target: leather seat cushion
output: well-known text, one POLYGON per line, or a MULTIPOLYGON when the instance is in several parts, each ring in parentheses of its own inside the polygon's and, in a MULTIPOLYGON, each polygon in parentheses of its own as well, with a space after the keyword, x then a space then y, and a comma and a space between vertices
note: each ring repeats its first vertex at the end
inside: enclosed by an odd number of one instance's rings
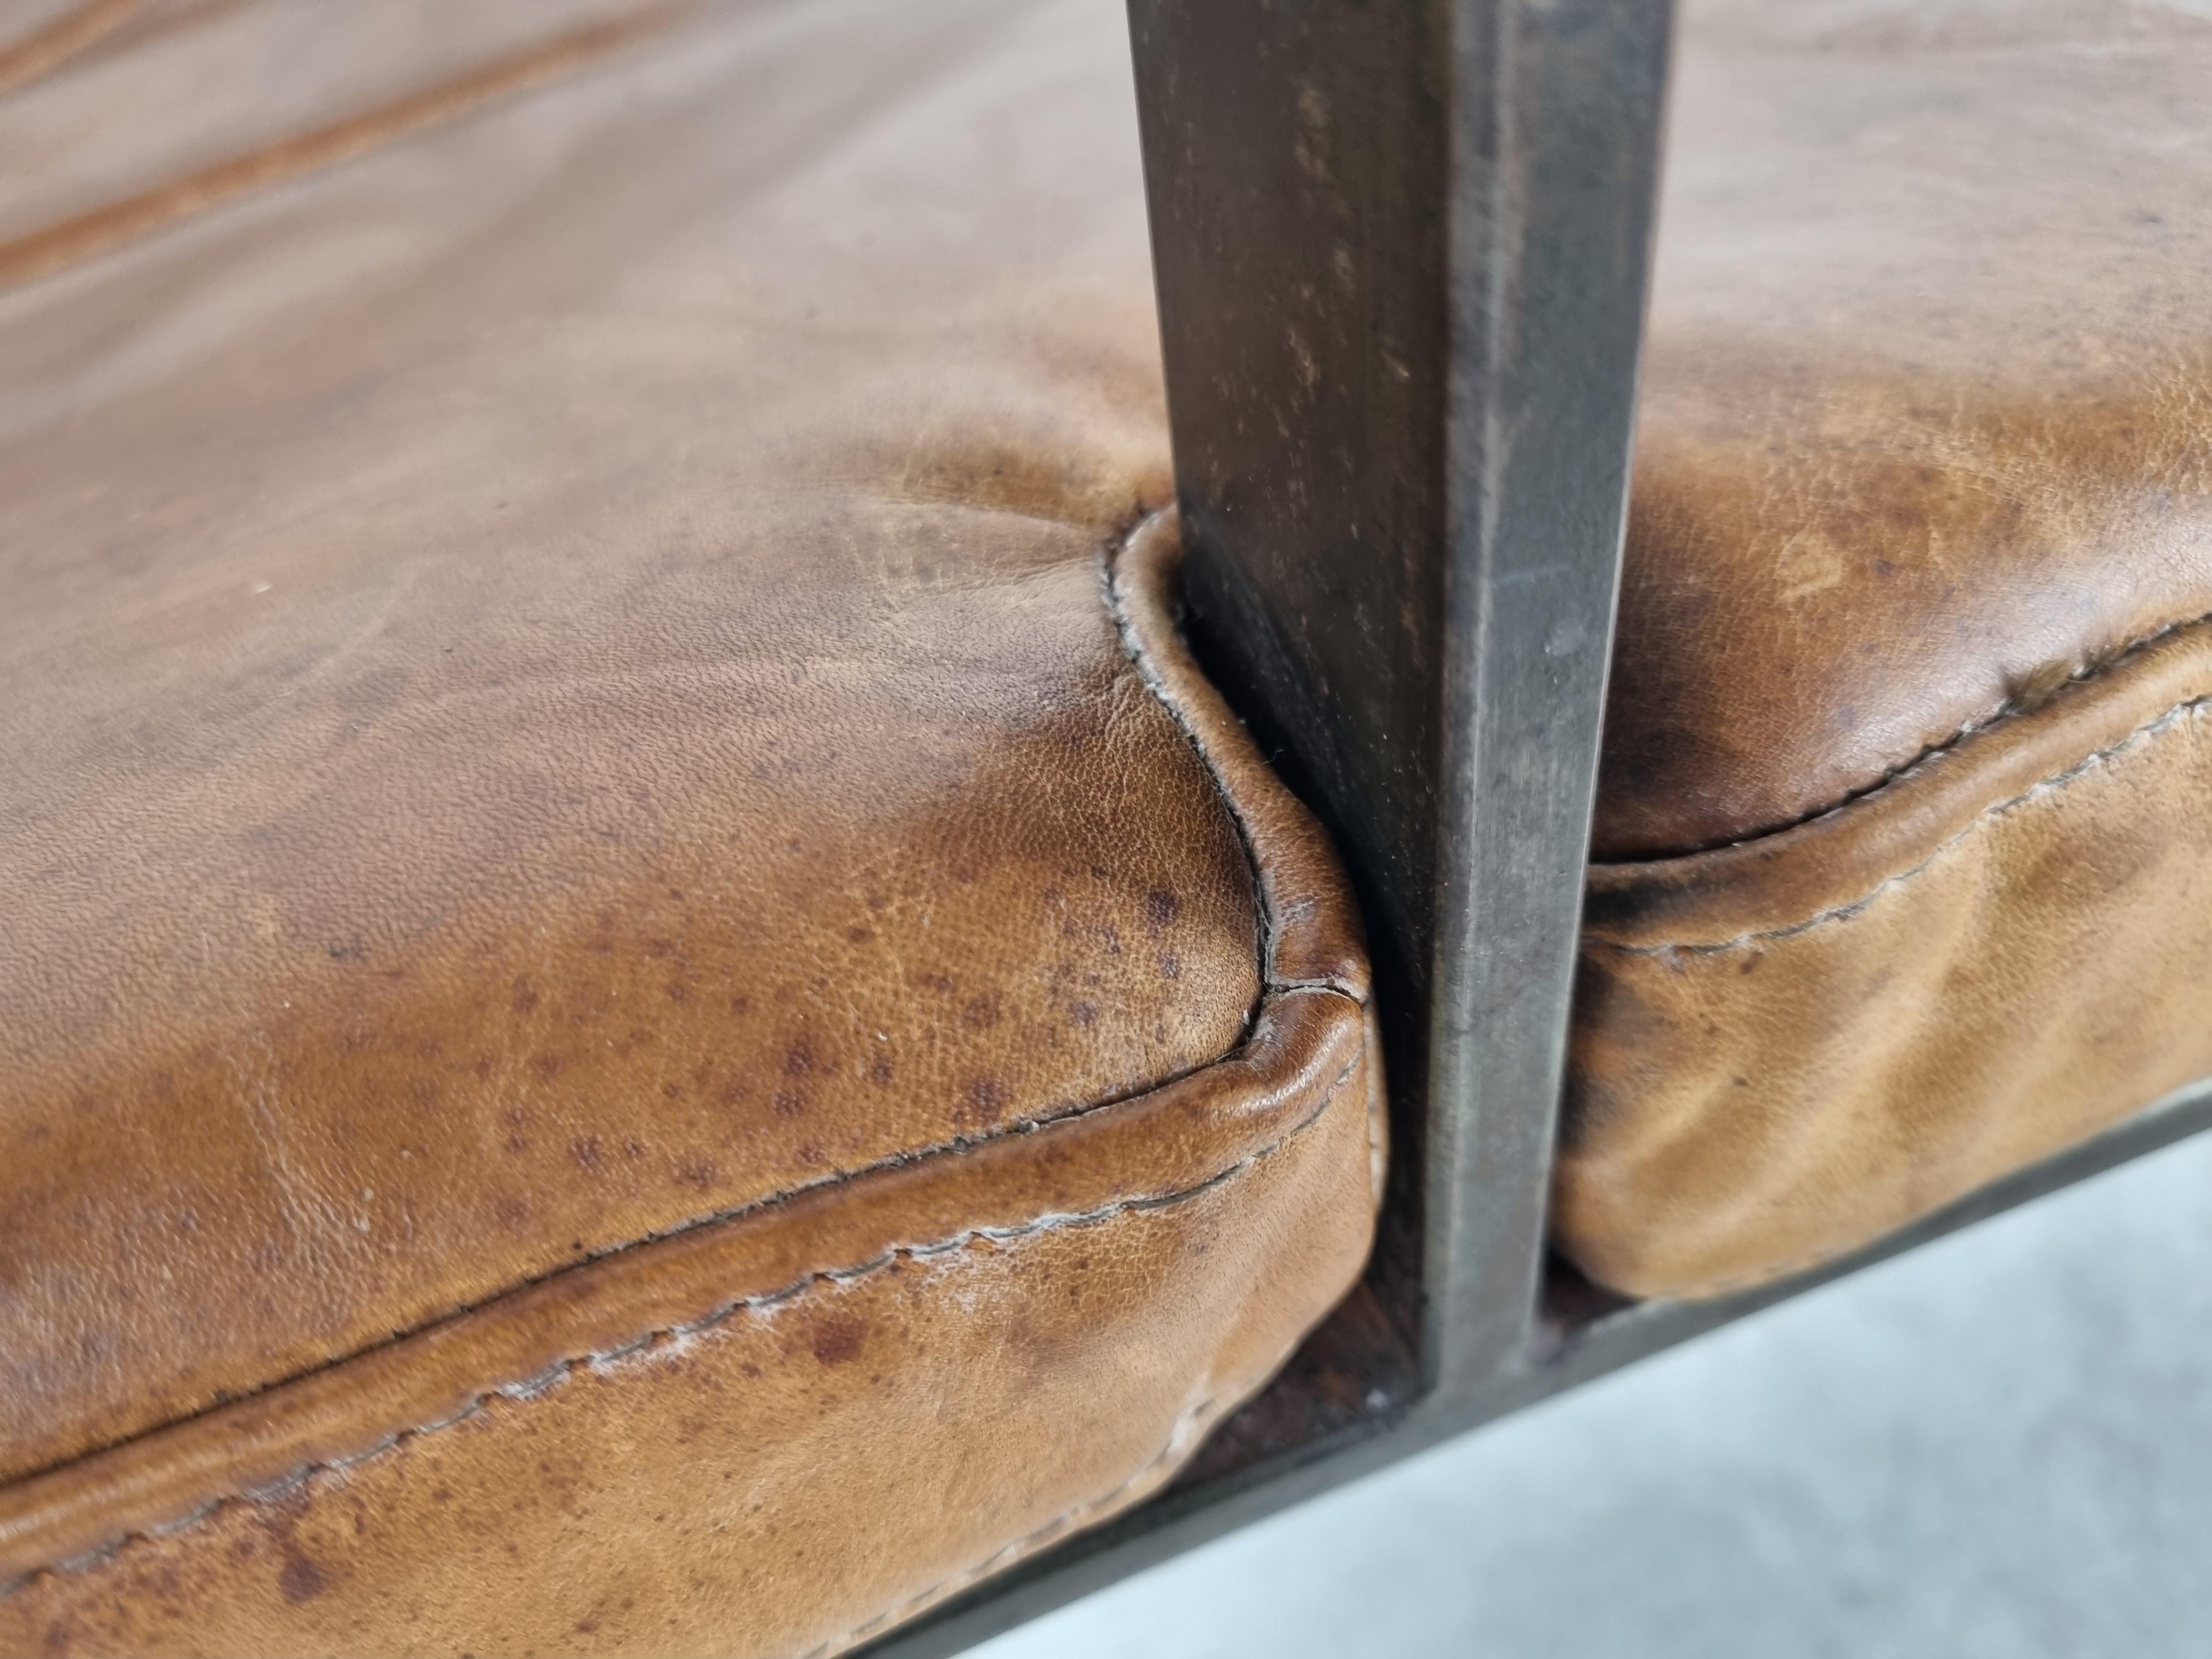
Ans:
POLYGON ((2212 690, 2212 158, 2202 92, 2212 73, 2212 27, 2166 7, 1692 0, 1680 52, 1617 657, 1607 729, 1557 1224, 1564 1248, 1595 1279, 1644 1295, 1718 1292, 1835 1256, 2212 1073, 2212 769, 2203 707, 2212 690))
POLYGON ((0 103, 0 148, 37 159, 0 198, 0 1647, 11 1651, 825 1651, 858 1640, 1155 1487, 1349 1286, 1367 1248, 1380 1152, 1358 935, 1330 857, 1175 643, 1169 490, 1126 52, 1111 8, 980 1, 333 7, 274 0, 246 8, 42 9, 82 36, 0 103))

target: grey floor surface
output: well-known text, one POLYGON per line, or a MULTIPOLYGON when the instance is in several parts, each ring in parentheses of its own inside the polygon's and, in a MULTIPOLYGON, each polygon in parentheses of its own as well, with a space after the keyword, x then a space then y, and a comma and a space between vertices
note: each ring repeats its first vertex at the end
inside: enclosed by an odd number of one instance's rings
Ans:
POLYGON ((2058 1194, 1540 1407, 1170 1563, 976 1650, 978 1659, 1360 1659, 1360 1656, 1523 1656, 2023 1659, 2212 1656, 2212 1135, 2058 1194))

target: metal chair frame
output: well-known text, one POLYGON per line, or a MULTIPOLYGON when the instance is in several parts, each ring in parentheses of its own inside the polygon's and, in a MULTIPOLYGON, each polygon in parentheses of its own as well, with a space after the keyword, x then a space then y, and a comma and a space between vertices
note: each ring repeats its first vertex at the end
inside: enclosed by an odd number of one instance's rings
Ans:
POLYGON ((1128 0, 1194 648, 1291 782, 1337 836, 1369 923, 1392 1093, 1395 1169, 1375 1258, 1362 1289, 1165 1495, 981 1587, 870 1650, 908 1659, 952 1653, 1218 1534, 1583 1381, 2212 1124, 2212 1079, 2182 1091, 2098 1139, 1987 1188, 1852 1258, 1731 1298, 1692 1304, 1623 1304, 1547 1255, 1546 1218, 1624 526, 1672 21, 1670 0, 1128 0))

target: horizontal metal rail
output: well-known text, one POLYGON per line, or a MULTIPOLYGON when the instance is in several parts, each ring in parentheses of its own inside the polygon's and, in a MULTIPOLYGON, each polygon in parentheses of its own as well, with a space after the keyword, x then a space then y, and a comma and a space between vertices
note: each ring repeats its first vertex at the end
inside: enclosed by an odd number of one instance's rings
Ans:
POLYGON ((2145 1111, 2074 1148, 1998 1181, 1859 1252, 1772 1285, 1706 1303, 1643 1303, 1595 1310, 1579 1284, 1555 1282, 1540 1352, 1527 1365, 1466 1397, 1424 1396, 1270 1457, 1185 1485, 978 1588, 923 1620, 871 1645, 869 1659, 943 1659, 1206 1542, 1587 1382, 2212 1128, 2212 1078, 2176 1091, 2145 1111))

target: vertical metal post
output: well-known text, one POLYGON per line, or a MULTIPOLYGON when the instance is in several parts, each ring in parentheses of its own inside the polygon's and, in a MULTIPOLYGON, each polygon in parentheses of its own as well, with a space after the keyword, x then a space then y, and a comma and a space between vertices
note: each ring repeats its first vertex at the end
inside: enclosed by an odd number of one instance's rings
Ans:
POLYGON ((1670 19, 1668 0, 1129 0, 1195 642, 1224 688, 1346 849, 1371 925, 1398 1119, 1400 1171, 1377 1261, 1377 1289, 1419 1338, 1425 1382, 1446 1398, 1471 1393, 1527 1356, 1533 1322, 1621 537, 1670 19))

